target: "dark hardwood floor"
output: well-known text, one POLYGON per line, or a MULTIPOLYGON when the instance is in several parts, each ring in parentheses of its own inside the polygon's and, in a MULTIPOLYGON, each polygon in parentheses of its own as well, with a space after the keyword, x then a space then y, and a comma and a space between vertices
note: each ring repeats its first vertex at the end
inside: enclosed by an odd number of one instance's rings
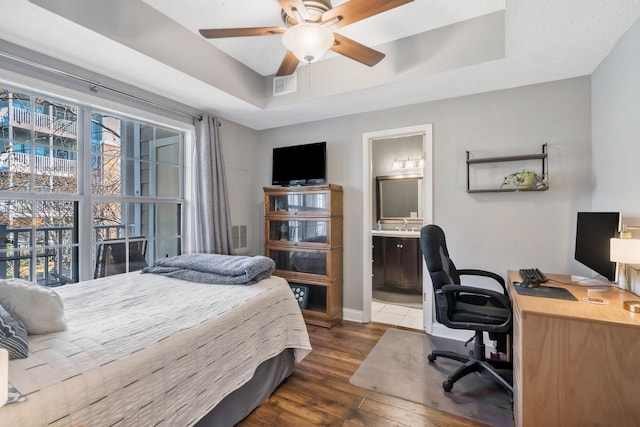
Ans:
POLYGON ((313 351, 297 366, 295 372, 274 393, 270 398, 238 425, 243 427, 260 426, 389 426, 487 427, 478 423, 425 406, 401 399, 362 389, 349 383, 350 378, 387 329, 394 326, 377 323, 364 324, 349 322, 344 322, 330 330, 308 325, 313 351))

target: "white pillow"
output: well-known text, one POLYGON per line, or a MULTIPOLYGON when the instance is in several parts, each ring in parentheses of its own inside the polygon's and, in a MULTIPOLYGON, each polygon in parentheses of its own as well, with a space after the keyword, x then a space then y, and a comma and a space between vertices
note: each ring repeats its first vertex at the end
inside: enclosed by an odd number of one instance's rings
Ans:
POLYGON ((64 309, 63 302, 59 295, 51 289, 22 279, 0 279, 0 304, 14 317, 20 320, 24 325, 29 335, 44 334, 52 332, 66 330, 66 322, 64 318, 64 309))

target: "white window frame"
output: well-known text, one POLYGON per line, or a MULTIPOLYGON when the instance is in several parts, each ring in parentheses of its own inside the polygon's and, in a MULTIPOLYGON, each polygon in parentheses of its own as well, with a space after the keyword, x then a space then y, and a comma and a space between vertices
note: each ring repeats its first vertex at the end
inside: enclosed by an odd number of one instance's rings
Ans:
MULTIPOLYGON (((3 75, 8 76, 10 81, 0 77, 0 86, 7 89, 27 95, 72 105, 78 107, 78 163, 77 172, 79 187, 76 194, 48 194, 29 192, 0 191, 0 198, 19 198, 33 200, 72 200, 78 202, 78 243, 79 249, 78 265, 79 281, 93 279, 94 267, 93 256, 85 256, 93 253, 93 232, 92 203, 100 199, 91 195, 91 155, 90 151, 91 133, 91 112, 98 112, 116 116, 120 118, 175 131, 181 134, 180 149, 180 162, 182 173, 179 184, 180 198, 168 198, 120 197, 119 201, 134 203, 150 203, 154 204, 172 202, 180 203, 182 207, 179 236, 182 251, 191 246, 190 239, 184 231, 188 229, 190 204, 188 200, 191 186, 187 178, 191 169, 191 159, 185 153, 191 152, 193 146, 194 126, 166 117, 129 106, 130 102, 118 102, 97 97, 54 85, 46 81, 3 71, 3 75)), ((32 264, 36 261, 36 247, 32 247, 32 264)))

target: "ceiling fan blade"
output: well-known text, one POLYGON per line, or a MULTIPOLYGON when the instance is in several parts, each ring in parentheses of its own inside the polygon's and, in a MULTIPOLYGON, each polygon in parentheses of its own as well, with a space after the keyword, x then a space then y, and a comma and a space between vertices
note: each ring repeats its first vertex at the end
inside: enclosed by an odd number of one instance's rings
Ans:
POLYGON ((337 33, 334 33, 335 43, 330 49, 335 52, 361 63, 371 67, 377 64, 385 57, 385 54, 361 44, 337 33))
POLYGON ((278 77, 282 76, 291 75, 296 69, 299 63, 298 58, 290 51, 288 51, 276 74, 278 77))
POLYGON ((216 29, 203 29, 199 30, 201 35, 206 38, 223 38, 232 37, 255 36, 265 36, 284 33, 287 29, 283 27, 255 27, 251 28, 238 28, 216 29))
POLYGON ((309 17, 306 7, 302 0, 278 0, 282 8, 288 16, 299 22, 299 17, 302 17, 303 21, 308 19, 309 17), (296 11, 300 15, 296 17, 296 11))
POLYGON ((342 27, 347 25, 367 18, 386 11, 403 5, 411 2, 414 0, 350 0, 325 12, 322 17, 322 22, 338 19, 340 20, 331 26, 337 28, 342 27))

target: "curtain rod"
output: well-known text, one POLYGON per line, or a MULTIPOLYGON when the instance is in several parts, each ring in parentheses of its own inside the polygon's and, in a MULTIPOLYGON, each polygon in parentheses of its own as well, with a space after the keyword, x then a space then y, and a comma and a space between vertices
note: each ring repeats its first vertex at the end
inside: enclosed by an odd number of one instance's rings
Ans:
POLYGON ((81 81, 90 85, 89 90, 94 93, 97 93, 97 88, 101 88, 154 106, 159 108, 186 116, 200 121, 204 118, 200 115, 197 116, 179 109, 135 95, 120 90, 88 79, 74 74, 32 61, 27 59, 12 55, 8 53, 0 51, 0 56, 43 70, 81 81))

